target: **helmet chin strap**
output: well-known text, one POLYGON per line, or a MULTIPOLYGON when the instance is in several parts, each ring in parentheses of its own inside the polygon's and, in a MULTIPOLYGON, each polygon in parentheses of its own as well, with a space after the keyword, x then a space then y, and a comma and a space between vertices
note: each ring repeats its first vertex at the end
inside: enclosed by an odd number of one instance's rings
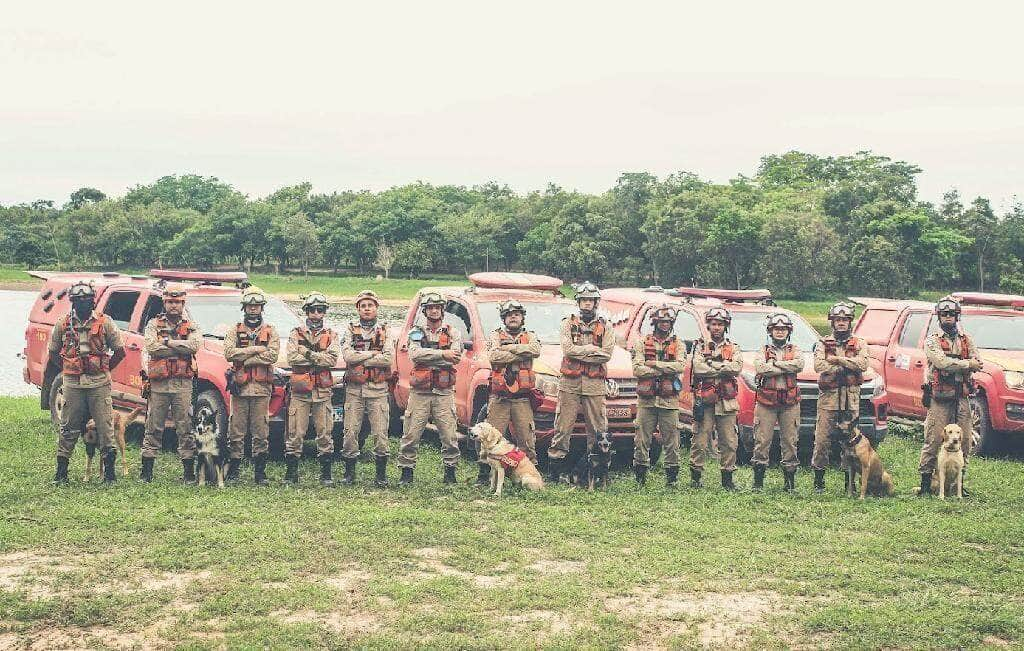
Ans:
POLYGON ((596 315, 596 310, 586 310, 580 309, 580 315, 583 320, 588 322, 594 319, 596 315))
POLYGON ((263 320, 262 314, 258 315, 252 315, 246 314, 244 317, 244 321, 247 325, 252 326, 256 326, 261 324, 263 320))
POLYGON ((313 330, 318 330, 322 328, 323 324, 323 319, 315 320, 307 316, 306 321, 307 327, 313 330))
POLYGON ((950 324, 940 323, 940 327, 946 334, 953 335, 957 334, 958 330, 957 322, 950 324))

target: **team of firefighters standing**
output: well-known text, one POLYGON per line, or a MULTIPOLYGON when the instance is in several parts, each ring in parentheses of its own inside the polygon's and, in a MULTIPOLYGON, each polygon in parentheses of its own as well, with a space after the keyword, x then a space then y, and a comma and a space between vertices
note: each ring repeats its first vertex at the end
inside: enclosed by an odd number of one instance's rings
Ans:
MULTIPOLYGON (((345 362, 345 411, 343 444, 344 484, 354 484, 364 419, 373 445, 377 487, 387 487, 389 391, 397 379, 392 353, 394 344, 385 323, 378 320, 379 298, 369 289, 355 297, 357 318, 341 334, 326 326, 327 298, 318 292, 304 298, 305 323, 289 332, 285 353, 291 367, 287 429, 285 437, 286 483, 296 484, 304 439, 311 425, 315 432, 321 485, 333 486, 333 370, 340 356, 345 362)), ((743 352, 728 336, 732 316, 725 307, 711 307, 705 314, 708 335, 688 346, 675 335, 676 309, 664 306, 650 311, 650 332, 636 341, 631 352, 638 395, 633 466, 637 484, 646 484, 655 430, 661 432, 666 484, 676 486, 680 464, 678 418, 681 377, 691 356, 694 426, 689 463, 691 488, 700 488, 710 442, 717 439, 722 489, 733 490, 737 447, 738 378, 744 366, 743 352)), ((797 377, 811 351, 820 391, 811 462, 815 492, 822 492, 835 430, 858 419, 861 386, 869 361, 866 341, 852 335, 854 306, 839 302, 828 311, 832 332, 808 352, 792 343, 793 322, 783 311, 769 315, 766 325, 767 343, 753 354, 756 393, 752 489, 762 491, 773 437, 778 429, 785 491, 795 490, 800 401, 797 377)), ((95 310, 95 290, 82 281, 68 288, 72 310, 55 324, 49 342, 50 364, 63 375, 64 404, 61 416, 54 483, 68 483, 68 461, 91 416, 97 437, 84 443, 100 450, 105 482, 113 482, 116 452, 113 444, 110 372, 125 356, 121 333, 109 318, 95 310)), ((398 460, 401 486, 413 483, 419 442, 428 422, 434 422, 441 444, 444 484, 455 483, 459 451, 453 390, 463 349, 460 331, 444 321, 444 297, 430 291, 421 297, 422 320, 408 334, 408 348, 413 367, 398 460)), ((168 416, 174 421, 185 483, 195 483, 196 446, 191 420, 195 356, 200 344, 199 326, 185 317, 186 290, 168 285, 163 292, 164 312, 149 321, 144 332, 149 399, 142 451, 141 480, 150 483, 168 416)), ((270 403, 281 339, 274 326, 262 317, 267 298, 259 288, 247 287, 241 295, 243 318, 223 338, 231 392, 226 480, 238 481, 246 436, 250 437, 254 483, 266 486, 270 403)), ((565 318, 561 327, 562 352, 555 431, 548 450, 548 482, 559 483, 566 472, 570 438, 581 411, 590 451, 598 434, 607 430, 606 393, 607 365, 617 341, 613 330, 599 313, 600 291, 588 281, 576 288, 577 313, 565 318)), ((972 373, 982 367, 973 339, 959 328, 960 304, 946 297, 934 306, 942 331, 929 336, 926 346, 928 411, 920 460, 921 494, 928 495, 944 426, 956 422, 963 430, 964 456, 970 455, 972 373)), ((536 334, 527 329, 525 305, 510 299, 498 305, 502 325, 489 335, 490 385, 487 421, 510 437, 532 462, 537 462, 534 420, 536 377, 532 364, 542 351, 536 334)), ((481 462, 477 483, 487 484, 489 467, 481 462)))

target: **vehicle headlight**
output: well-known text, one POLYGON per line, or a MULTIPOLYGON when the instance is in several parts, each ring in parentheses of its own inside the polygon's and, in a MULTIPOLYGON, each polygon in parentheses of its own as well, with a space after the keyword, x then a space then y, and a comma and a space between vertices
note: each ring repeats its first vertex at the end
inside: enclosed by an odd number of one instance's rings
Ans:
POLYGON ((1008 386, 1015 389, 1024 389, 1024 372, 1012 371, 1005 371, 1004 374, 1005 379, 1008 386))
POLYGON ((885 386, 884 379, 880 377, 877 377, 873 380, 874 384, 872 391, 872 397, 877 398, 882 395, 885 391, 885 386))
POLYGON ((756 390, 756 378, 755 374, 751 371, 744 371, 740 373, 740 376, 743 381, 750 390, 756 390))
POLYGON ((543 374, 537 374, 537 388, 547 396, 556 397, 558 393, 559 386, 559 382, 557 377, 553 375, 543 374))

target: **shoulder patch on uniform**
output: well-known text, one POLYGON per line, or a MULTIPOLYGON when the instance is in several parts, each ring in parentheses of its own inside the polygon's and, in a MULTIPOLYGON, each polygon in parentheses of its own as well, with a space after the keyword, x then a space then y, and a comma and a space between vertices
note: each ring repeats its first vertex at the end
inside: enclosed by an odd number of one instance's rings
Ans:
POLYGON ((421 328, 414 328, 410 330, 408 336, 409 340, 417 342, 422 340, 425 335, 421 328))

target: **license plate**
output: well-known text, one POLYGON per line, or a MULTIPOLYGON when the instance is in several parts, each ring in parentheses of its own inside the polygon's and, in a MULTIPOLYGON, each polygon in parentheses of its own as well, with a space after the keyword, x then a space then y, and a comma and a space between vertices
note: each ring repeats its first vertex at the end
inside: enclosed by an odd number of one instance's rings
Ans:
POLYGON ((344 414, 344 407, 333 407, 333 414, 334 422, 342 422, 344 414))
POLYGON ((629 407, 609 407, 607 414, 609 419, 626 419, 631 417, 631 411, 629 407))

